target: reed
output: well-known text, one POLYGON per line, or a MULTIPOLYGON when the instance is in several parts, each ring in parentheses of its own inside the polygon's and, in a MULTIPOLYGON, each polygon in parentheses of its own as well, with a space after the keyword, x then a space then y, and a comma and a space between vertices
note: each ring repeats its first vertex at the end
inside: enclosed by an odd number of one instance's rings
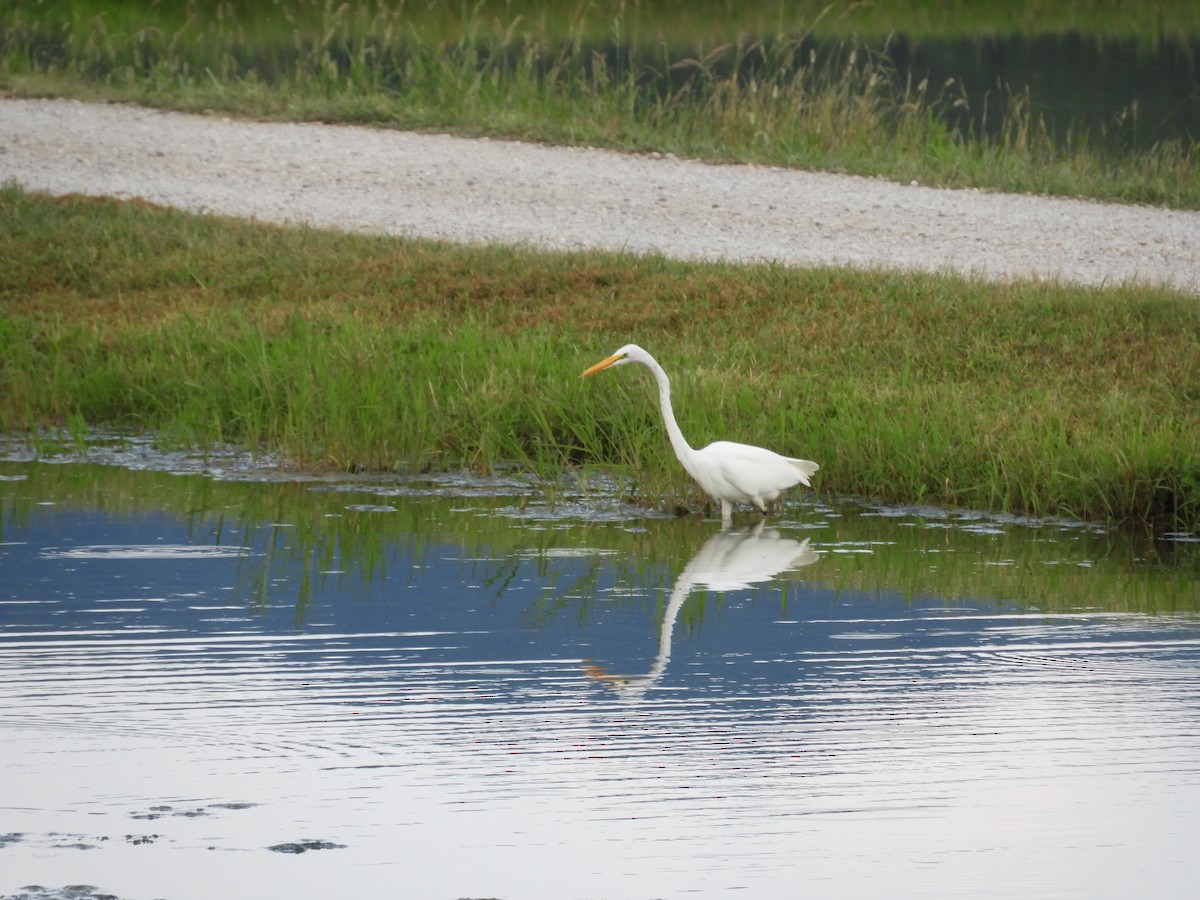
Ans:
MULTIPOLYGON (((882 13, 804 3, 755 4, 644 2, 582 3, 573 7, 533 3, 419 4, 402 1, 337 5, 327 0, 282 0, 265 12, 260 4, 182 2, 155 4, 72 0, 51 5, 17 2, 0 9, 0 89, 21 94, 63 94, 260 117, 359 122, 658 152, 710 159, 829 169, 932 184, 1085 196, 1200 208, 1196 142, 1166 141, 1141 152, 1108 150, 1086 134, 1055 135, 1017 88, 982 97, 966 97, 960 84, 901 83, 888 57, 888 42, 836 34, 886 34, 887 16, 933 28, 928 12, 882 13), (999 105, 1002 128, 994 137, 967 134, 943 112, 999 105)), ((979 9, 977 21, 955 6, 940 10, 949 29, 965 21, 1035 22, 1046 6, 1031 3, 1018 15, 998 4, 979 9)), ((1195 35, 1195 4, 1179 2, 1154 19, 1156 31, 1195 35)), ((1108 7, 1107 16, 1075 10, 1075 21, 1139 33, 1148 20, 1108 7)))
POLYGON ((999 285, 951 277, 688 263, 607 253, 554 254, 504 247, 477 248, 260 225, 85 198, 48 199, 9 186, 0 193, 0 430, 79 429, 90 423, 151 430, 188 445, 227 441, 278 451, 301 465, 342 469, 490 468, 515 462, 553 482, 571 466, 601 464, 630 480, 631 493, 661 507, 701 502, 670 453, 648 380, 626 370, 580 382, 579 371, 633 339, 655 353, 673 378, 679 420, 693 445, 733 438, 818 460, 822 493, 1135 522, 1173 522, 1188 528, 1200 521, 1200 313, 1192 297, 1150 288, 1089 289, 1027 282, 999 285))

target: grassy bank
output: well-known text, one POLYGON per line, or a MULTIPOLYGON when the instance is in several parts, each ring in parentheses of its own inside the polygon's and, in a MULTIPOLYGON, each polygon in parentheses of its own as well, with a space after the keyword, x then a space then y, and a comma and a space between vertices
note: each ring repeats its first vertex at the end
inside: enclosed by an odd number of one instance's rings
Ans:
POLYGON ((831 7, 811 2, 764 4, 648 2, 556 5, 528 2, 336 4, 322 0, 282 0, 275 4, 70 0, 52 5, 18 0, 0 10, 0 91, 21 95, 59 94, 259 117, 356 122, 678 154, 691 157, 876 174, 903 181, 1072 195, 1200 208, 1197 146, 1173 139, 1136 152, 1107 150, 1083 131, 1057 136, 1034 110, 1020 85, 991 85, 986 95, 967 97, 960 83, 915 83, 898 77, 881 34, 900 29, 958 34, 970 24, 979 33, 1026 28, 1083 27, 1100 34, 1136 35, 1150 44, 1162 34, 1195 36, 1200 8, 1194 1, 1163 4, 1152 17, 1108 5, 1067 3, 1047 14, 1046 4, 915 4, 831 7), (982 136, 954 124, 963 108, 998 110, 998 133, 982 136))
POLYGON ((1192 297, 1146 289, 1097 290, 1028 284, 1001 286, 947 277, 692 264, 598 253, 555 255, 510 248, 478 248, 265 227, 133 205, 76 198, 50 200, 7 187, 0 196, 0 430, 106 424, 156 430, 187 442, 230 441, 270 447, 309 465, 378 469, 491 464, 513 459, 552 477, 570 465, 600 463, 637 476, 635 490, 657 503, 698 502, 666 443, 645 372, 617 371, 581 383, 578 372, 631 339, 653 351, 674 378, 678 418, 693 445, 730 437, 820 461, 820 491, 886 499, 1083 516, 1125 522, 1170 521, 1191 527, 1200 519, 1200 310, 1192 297))

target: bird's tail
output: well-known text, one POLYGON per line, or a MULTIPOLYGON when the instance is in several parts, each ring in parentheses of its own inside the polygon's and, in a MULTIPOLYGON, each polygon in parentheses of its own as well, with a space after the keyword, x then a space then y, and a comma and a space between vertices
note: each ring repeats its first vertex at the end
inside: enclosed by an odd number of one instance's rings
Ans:
POLYGON ((812 461, 799 459, 788 459, 788 462, 801 473, 801 482, 807 486, 811 486, 810 479, 816 472, 820 468, 818 464, 812 461))

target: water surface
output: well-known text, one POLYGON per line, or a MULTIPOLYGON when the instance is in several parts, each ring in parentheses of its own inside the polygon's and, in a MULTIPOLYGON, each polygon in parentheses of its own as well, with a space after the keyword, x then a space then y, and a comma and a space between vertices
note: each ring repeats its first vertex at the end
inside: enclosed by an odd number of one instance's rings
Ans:
POLYGON ((567 493, 551 505, 537 485, 519 477, 346 480, 288 476, 235 459, 168 458, 135 446, 96 464, 77 460, 0 462, 0 734, 5 776, 0 802, 0 897, 30 886, 92 885, 123 898, 241 896, 611 897, 861 895, 916 896, 1181 896, 1200 877, 1194 846, 1200 815, 1200 548, 1193 535, 1136 540, 1084 525, 807 499, 760 528, 750 516, 728 533, 714 520, 649 516, 601 492, 567 493))
MULTIPOLYGON (((965 140, 995 141, 1004 135, 1014 105, 1057 140, 1119 152, 1146 152, 1159 143, 1176 143, 1187 149, 1200 140, 1200 40, 1162 36, 1157 40, 1106 37, 1077 33, 1053 34, 1004 34, 916 38, 902 33, 863 42, 836 37, 802 39, 796 59, 842 70, 850 47, 863 47, 860 56, 880 57, 898 85, 915 88, 924 81, 935 113, 965 140)), ((740 53, 732 47, 723 53, 680 45, 669 48, 672 58, 682 60, 702 55, 715 78, 750 78, 773 67, 765 61, 783 52, 776 39, 759 35, 762 50, 740 53)), ((695 74, 691 66, 681 65, 657 74, 655 86, 667 97, 682 89, 695 74)), ((618 80, 628 76, 629 47, 611 44, 596 49, 618 80)), ((642 48, 643 54, 654 59, 656 50, 642 48)), ((743 45, 752 46, 755 40, 743 35, 743 45)))

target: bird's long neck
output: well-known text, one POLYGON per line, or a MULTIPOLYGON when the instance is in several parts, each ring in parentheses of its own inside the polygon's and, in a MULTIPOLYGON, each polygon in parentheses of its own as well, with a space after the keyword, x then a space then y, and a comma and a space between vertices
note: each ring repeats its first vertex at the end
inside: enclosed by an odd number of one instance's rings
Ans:
POLYGON ((691 471, 690 460, 694 452, 684 437, 676 421, 673 411, 671 399, 670 381, 666 373, 656 361, 651 361, 648 365, 656 380, 658 387, 661 411, 666 429, 673 448, 676 455, 687 470, 691 471))

